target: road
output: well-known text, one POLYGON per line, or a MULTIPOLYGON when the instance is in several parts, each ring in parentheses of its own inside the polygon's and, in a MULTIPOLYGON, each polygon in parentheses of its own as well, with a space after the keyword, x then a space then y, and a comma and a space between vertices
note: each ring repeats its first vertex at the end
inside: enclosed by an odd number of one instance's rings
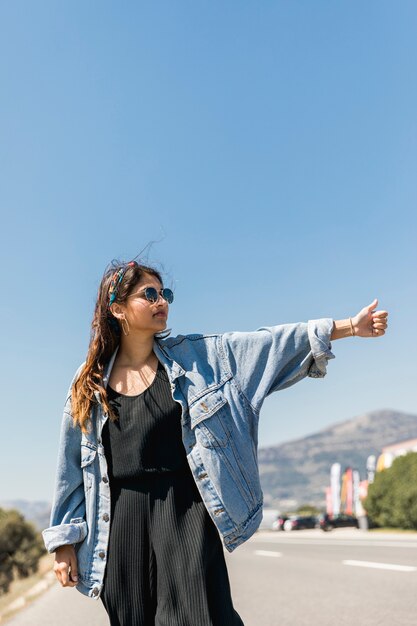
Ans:
MULTIPOLYGON (((338 529, 328 534, 318 530, 290 532, 259 532, 232 553, 225 552, 235 606, 246 626, 339 626, 355 624, 361 626, 405 626, 417 624, 417 535, 368 533, 347 529, 338 529)), ((62 626, 108 626, 108 619, 101 602, 86 598, 74 589, 63 589, 57 583, 15 617, 6 621, 7 626, 52 626, 58 623, 62 626)))
POLYGON ((318 530, 274 533, 260 532, 239 548, 231 556, 228 563, 234 601, 246 626, 333 626, 354 625, 365 626, 404 626, 417 625, 417 535, 366 533, 357 530, 340 529, 327 533, 318 530), (376 569, 381 566, 401 566, 406 569, 376 569))

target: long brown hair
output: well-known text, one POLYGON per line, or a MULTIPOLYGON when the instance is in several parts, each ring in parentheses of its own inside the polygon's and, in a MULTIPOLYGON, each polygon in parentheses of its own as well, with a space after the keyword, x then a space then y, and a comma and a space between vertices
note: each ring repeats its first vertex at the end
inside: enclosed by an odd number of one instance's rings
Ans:
MULTIPOLYGON (((96 401, 95 392, 99 393, 103 409, 112 421, 118 418, 112 411, 107 399, 106 389, 103 383, 103 375, 106 366, 120 342, 120 325, 109 309, 109 291, 116 272, 120 270, 124 271, 122 279, 117 288, 117 292, 114 302, 121 303, 125 302, 145 273, 155 276, 163 286, 163 281, 159 271, 152 267, 134 262, 129 264, 115 260, 107 267, 99 286, 91 328, 90 341, 85 363, 78 377, 73 383, 71 395, 71 406, 74 425, 79 425, 83 433, 87 433, 87 423, 90 417, 91 410, 96 401)), ((169 335, 171 330, 167 329, 154 335, 163 338, 169 335)))

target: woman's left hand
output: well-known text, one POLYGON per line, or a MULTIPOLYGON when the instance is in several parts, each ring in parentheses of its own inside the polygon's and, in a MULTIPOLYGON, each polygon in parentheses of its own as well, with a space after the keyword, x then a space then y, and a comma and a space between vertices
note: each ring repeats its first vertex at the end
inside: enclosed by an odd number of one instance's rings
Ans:
POLYGON ((388 311, 374 311, 374 310, 378 304, 378 300, 376 299, 369 305, 364 307, 356 316, 352 317, 352 322, 356 336, 365 337, 378 337, 384 335, 387 327, 387 323, 388 311))

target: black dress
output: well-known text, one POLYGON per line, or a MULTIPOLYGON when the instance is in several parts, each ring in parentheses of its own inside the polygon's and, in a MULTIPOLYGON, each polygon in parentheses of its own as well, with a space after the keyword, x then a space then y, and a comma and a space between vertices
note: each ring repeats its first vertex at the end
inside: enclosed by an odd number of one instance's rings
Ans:
POLYGON ((108 555, 101 599, 110 618, 111 626, 243 626, 243 622, 233 607, 227 570, 220 536, 204 505, 188 464, 181 436, 181 405, 173 400, 167 375, 159 361, 156 377, 148 388, 138 396, 124 396, 107 387, 109 400, 120 418, 114 422, 106 421, 102 436, 108 467, 111 495, 111 520, 108 555))

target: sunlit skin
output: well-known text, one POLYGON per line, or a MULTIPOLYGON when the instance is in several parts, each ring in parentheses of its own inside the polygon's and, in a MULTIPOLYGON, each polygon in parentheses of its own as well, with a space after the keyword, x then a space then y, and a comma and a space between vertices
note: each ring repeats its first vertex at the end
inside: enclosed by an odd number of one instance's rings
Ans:
MULTIPOLYGON (((139 395, 153 382, 159 361, 153 351, 154 334, 166 329, 169 304, 160 296, 154 304, 148 302, 145 298, 138 295, 144 287, 153 286, 159 292, 163 287, 156 277, 149 275, 144 275, 125 304, 112 303, 111 309, 115 317, 120 320, 124 317, 129 325, 129 335, 121 334, 120 346, 111 373, 108 385, 123 395, 139 395), (164 313, 163 317, 156 317, 155 313, 164 313)), ((378 337, 384 335, 387 327, 388 312, 383 310, 375 310, 379 301, 376 299, 351 318, 352 326, 349 318, 334 321, 331 340, 351 336, 352 328, 356 337, 378 337)), ((73 545, 63 545, 56 550, 54 569, 56 576, 63 587, 74 587, 77 583, 77 558, 73 545)))

